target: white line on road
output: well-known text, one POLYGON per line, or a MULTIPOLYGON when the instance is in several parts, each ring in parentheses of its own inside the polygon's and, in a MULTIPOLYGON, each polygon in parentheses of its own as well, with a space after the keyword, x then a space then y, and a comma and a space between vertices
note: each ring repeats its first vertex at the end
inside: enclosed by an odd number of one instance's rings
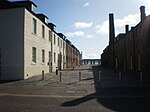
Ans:
POLYGON ((68 99, 75 98, 83 98, 83 97, 96 99, 97 98, 150 98, 150 96, 140 95, 133 95, 135 96, 131 95, 98 95, 100 96, 97 95, 93 96, 95 95, 91 96, 93 95, 89 96, 88 95, 86 96, 80 96, 82 95, 78 96, 69 96, 55 95, 40 95, 26 94, 22 94, 8 93, 0 93, 0 96, 6 96, 21 97, 34 97, 49 98, 70 98, 68 99))

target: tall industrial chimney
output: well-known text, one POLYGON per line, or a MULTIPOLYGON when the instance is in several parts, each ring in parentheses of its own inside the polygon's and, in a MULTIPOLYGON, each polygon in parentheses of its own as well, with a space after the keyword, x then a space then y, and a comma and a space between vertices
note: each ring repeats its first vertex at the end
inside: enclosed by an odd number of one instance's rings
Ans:
POLYGON ((125 25, 125 31, 126 33, 129 32, 129 25, 125 25))
POLYGON ((109 44, 113 44, 115 41, 115 34, 114 21, 113 13, 110 13, 109 16, 109 44))
POLYGON ((141 21, 143 21, 144 20, 146 16, 145 11, 145 6, 141 6, 140 9, 141 17, 141 21))

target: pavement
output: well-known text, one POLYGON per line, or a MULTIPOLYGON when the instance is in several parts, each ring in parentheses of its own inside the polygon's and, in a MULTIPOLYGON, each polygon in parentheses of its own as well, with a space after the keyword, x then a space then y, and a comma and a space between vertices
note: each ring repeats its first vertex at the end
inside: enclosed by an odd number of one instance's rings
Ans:
POLYGON ((43 81, 41 75, 32 77, 28 79, 24 80, 15 81, 6 83, 1 83, 0 86, 0 92, 3 93, 20 93, 31 94, 53 95, 74 95, 79 96, 77 95, 83 96, 87 95, 87 94, 95 92, 94 84, 94 80, 92 70, 90 66, 86 66, 88 67, 83 67, 77 68, 74 70, 70 69, 63 71, 59 71, 59 74, 57 75, 54 73, 45 74, 45 77, 43 81), (79 81, 79 72, 81 72, 82 80, 83 81, 79 81), (60 82, 60 72, 62 73, 61 80, 60 82), (85 68, 87 69, 84 69, 85 68))
POLYGON ((59 74, 57 75, 54 73, 45 74, 43 81, 42 79, 42 75, 32 77, 28 79, 24 80, 15 81, 9 82, 0 82, 0 112, 5 112, 7 109, 7 112, 65 112, 69 111, 76 112, 85 112, 83 111, 90 112, 150 112, 150 87, 147 79, 141 82, 138 77, 131 76, 127 77, 129 75, 122 75, 120 79, 119 73, 103 68, 99 66, 92 66, 88 65, 86 66, 76 67, 74 70, 70 69, 59 71, 59 74))

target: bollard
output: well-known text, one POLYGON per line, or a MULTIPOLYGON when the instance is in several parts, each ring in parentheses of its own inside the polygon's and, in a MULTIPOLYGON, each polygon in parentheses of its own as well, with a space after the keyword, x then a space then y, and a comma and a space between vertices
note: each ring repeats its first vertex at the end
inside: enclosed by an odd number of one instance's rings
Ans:
POLYGON ((44 70, 42 70, 42 80, 44 80, 44 70))
POLYGON ((120 71, 119 73, 119 83, 123 82, 122 81, 122 76, 120 71))
POLYGON ((60 72, 60 83, 62 80, 62 72, 60 72))
POLYGON ((140 80, 141 84, 143 80, 143 76, 141 71, 140 73, 140 80))
POLYGON ((79 82, 81 82, 82 81, 81 76, 81 72, 79 72, 79 82))
POLYGON ((58 67, 56 67, 56 75, 58 75, 58 67))
POLYGON ((101 83, 101 71, 99 71, 99 83, 101 83))

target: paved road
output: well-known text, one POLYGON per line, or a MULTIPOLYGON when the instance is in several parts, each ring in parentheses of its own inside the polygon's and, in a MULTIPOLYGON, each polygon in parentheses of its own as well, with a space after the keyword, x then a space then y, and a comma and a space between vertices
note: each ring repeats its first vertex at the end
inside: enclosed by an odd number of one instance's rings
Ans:
POLYGON ((89 66, 82 66, 82 67, 71 70, 62 71, 62 82, 60 82, 60 76, 54 73, 45 75, 45 81, 41 80, 41 76, 37 76, 26 80, 6 83, 0 83, 0 112, 57 112, 66 112, 70 111, 75 112, 115 112, 150 112, 150 91, 149 87, 143 87, 132 86, 136 84, 134 82, 131 87, 125 86, 120 86, 117 81, 118 77, 111 77, 116 75, 111 71, 97 67, 97 66, 93 67, 89 66), (99 71, 100 69, 105 76, 101 79, 105 80, 101 83, 98 82, 99 71), (79 82, 79 72, 81 72, 82 78, 82 82, 79 82))
POLYGON ((1 94, 0 97, 0 112, 45 112, 71 112, 69 111, 76 112, 115 112, 113 111, 122 112, 148 112, 150 109, 149 105, 150 103, 150 98, 148 97, 135 97, 121 96, 115 97, 111 96, 107 97, 103 96, 97 97, 93 97, 89 96, 83 97, 77 96, 79 97, 71 96, 58 96, 38 95, 33 95, 7 94, 1 94))
POLYGON ((83 111, 89 112, 93 112, 93 109, 96 112, 104 111, 109 110, 104 107, 99 105, 99 104, 95 99, 90 101, 91 102, 85 102, 80 105, 74 106, 68 106, 62 105, 63 103, 74 99, 70 97, 66 98, 62 97, 58 97, 38 96, 10 96, 12 95, 8 96, 7 95, 5 96, 1 96, 0 99, 0 112, 6 112, 7 109, 7 112, 71 112, 69 111, 76 112, 85 112, 83 111), (93 106, 90 105, 93 104, 93 106))

